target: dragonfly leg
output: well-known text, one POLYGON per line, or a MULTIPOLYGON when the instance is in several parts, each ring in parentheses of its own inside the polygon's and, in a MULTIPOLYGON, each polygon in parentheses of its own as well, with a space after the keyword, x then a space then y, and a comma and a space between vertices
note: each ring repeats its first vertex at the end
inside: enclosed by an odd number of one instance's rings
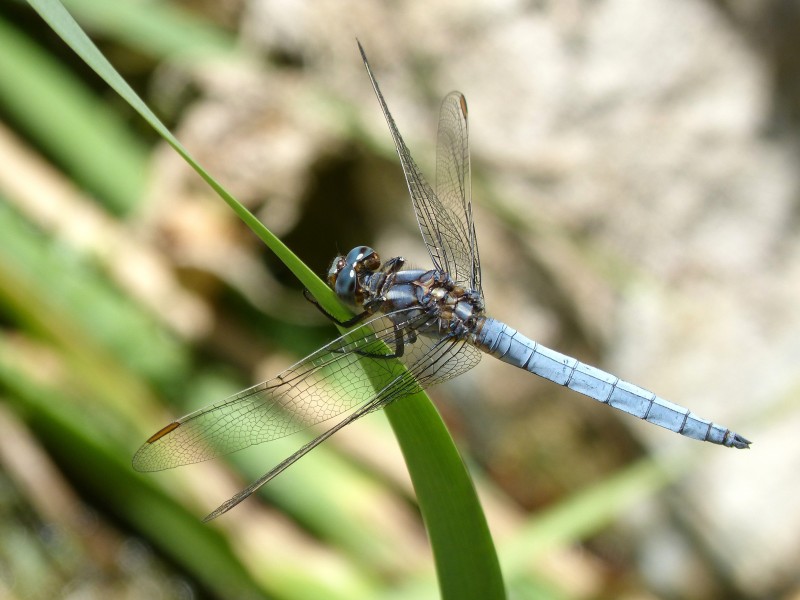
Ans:
MULTIPOLYGON (((310 293, 307 289, 303 289, 304 297, 310 302, 324 315, 330 320, 342 327, 349 328, 359 323, 376 312, 384 302, 384 298, 377 297, 365 303, 364 302, 365 310, 348 320, 341 321, 332 315, 322 307, 310 293)), ((403 356, 405 345, 401 328, 396 327, 394 331, 395 337, 395 349, 394 353, 386 354, 382 354, 361 350, 352 350, 353 353, 370 358, 381 359, 388 359, 399 358, 403 356)), ((416 334, 412 331, 408 331, 409 342, 413 343, 416 339, 416 334)), ((337 352, 343 353, 347 350, 333 350, 337 352)))
POLYGON ((388 354, 377 354, 373 352, 359 350, 355 350, 354 353, 366 357, 376 359, 381 359, 385 360, 403 357, 405 345, 401 329, 397 328, 395 330, 395 349, 394 353, 388 354))
POLYGON ((395 257, 386 261, 382 268, 382 271, 388 274, 392 273, 396 273, 400 271, 406 263, 405 258, 401 257, 395 257))

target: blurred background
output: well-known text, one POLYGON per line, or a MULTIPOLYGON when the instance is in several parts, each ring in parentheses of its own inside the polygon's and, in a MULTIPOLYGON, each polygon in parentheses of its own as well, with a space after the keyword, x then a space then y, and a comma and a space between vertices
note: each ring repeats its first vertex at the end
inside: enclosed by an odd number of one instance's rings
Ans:
MULTIPOLYGON (((789 1, 406 2, 210 0, 98 2, 71 0, 64 3, 125 78, 212 174, 321 275, 336 252, 369 243, 385 258, 402 255, 418 266, 429 266, 389 134, 357 52, 355 36, 363 43, 395 119, 420 167, 433 177, 438 102, 452 88, 464 92, 470 105, 474 205, 488 311, 533 338, 654 391, 754 440, 749 452, 701 444, 648 425, 492 359, 431 393, 476 480, 512 598, 800 598, 800 371, 800 230, 798 149, 800 110, 800 3, 789 1)), ((297 435, 212 462, 144 476, 132 472, 129 458, 147 437, 174 418, 277 373, 334 336, 336 331, 302 298, 300 285, 214 194, 22 1, 0 5, 0 499, 0 598, 436 598, 437 591, 430 550, 400 454, 383 414, 371 416, 337 435, 238 508, 207 526, 199 518, 299 446, 297 435)))

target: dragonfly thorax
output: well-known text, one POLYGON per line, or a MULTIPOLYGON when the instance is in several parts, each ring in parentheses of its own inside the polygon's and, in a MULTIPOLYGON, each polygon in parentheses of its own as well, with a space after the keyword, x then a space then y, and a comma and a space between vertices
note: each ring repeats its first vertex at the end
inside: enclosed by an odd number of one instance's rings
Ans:
POLYGON ((428 296, 422 298, 428 306, 435 304, 438 318, 438 334, 443 335, 453 335, 458 338, 473 335, 478 332, 484 319, 484 305, 481 296, 476 292, 454 284, 449 276, 442 281, 438 281, 436 286, 432 288, 428 296))
POLYGON ((424 314, 430 317, 419 329, 439 335, 453 335, 460 338, 476 331, 484 313, 483 301, 480 294, 456 284, 447 273, 438 270, 406 269, 403 257, 391 258, 382 266, 377 253, 366 245, 352 249, 347 255, 336 256, 328 272, 328 283, 341 299, 351 307, 363 309, 369 313, 382 312, 399 324, 424 314))

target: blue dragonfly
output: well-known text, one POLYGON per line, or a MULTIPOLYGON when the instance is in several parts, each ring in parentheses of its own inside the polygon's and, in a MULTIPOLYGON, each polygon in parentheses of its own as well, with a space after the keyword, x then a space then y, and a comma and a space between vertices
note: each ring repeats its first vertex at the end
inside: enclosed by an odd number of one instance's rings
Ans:
POLYGON ((434 266, 428 270, 407 268, 401 256, 382 262, 374 249, 362 245, 333 260, 327 275, 328 284, 356 316, 339 322, 317 305, 323 313, 349 331, 269 380, 186 415, 161 429, 146 441, 132 459, 137 471, 156 471, 203 461, 295 433, 313 425, 346 415, 208 515, 208 521, 228 511, 343 427, 401 398, 461 374, 476 365, 484 353, 656 425, 694 439, 735 448, 747 448, 751 442, 740 435, 640 387, 539 344, 508 325, 486 315, 481 280, 481 269, 471 203, 467 104, 461 92, 447 94, 441 106, 438 131, 435 192, 422 175, 398 131, 360 43, 362 59, 395 144, 424 243, 434 266))

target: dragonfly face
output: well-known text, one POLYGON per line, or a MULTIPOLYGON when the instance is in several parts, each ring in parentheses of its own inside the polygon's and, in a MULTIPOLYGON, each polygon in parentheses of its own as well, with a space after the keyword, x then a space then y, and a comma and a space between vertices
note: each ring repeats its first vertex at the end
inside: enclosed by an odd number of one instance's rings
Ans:
POLYGON ((336 293, 339 298, 349 306, 354 307, 360 305, 363 300, 363 293, 359 280, 360 276, 377 270, 381 265, 379 256, 373 249, 366 246, 360 246, 353 249, 345 256, 338 256, 334 259, 328 272, 327 280, 329 285, 336 293))

